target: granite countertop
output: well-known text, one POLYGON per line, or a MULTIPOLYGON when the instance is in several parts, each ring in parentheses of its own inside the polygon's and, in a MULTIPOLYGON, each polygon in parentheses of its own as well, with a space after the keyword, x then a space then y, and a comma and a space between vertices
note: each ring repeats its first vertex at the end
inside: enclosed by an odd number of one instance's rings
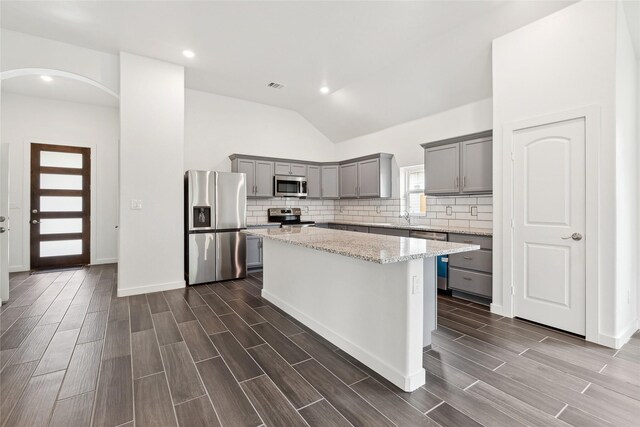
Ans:
POLYGON ((406 261, 481 249, 479 245, 474 245, 390 236, 326 229, 314 227, 287 228, 249 229, 243 231, 244 233, 309 248, 381 264, 386 264, 406 261))
POLYGON ((349 225, 356 225, 372 227, 388 228, 408 230, 423 231, 464 234, 482 236, 492 236, 492 229, 475 228, 455 227, 442 226, 422 225, 415 224, 413 225, 398 223, 373 223, 349 221, 335 220, 326 222, 330 224, 349 225))

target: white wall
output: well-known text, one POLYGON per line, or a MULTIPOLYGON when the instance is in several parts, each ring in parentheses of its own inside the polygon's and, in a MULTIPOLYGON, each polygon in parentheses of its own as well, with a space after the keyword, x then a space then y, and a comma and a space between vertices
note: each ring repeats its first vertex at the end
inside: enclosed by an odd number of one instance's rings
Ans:
POLYGON ((120 220, 118 283, 118 295, 123 296, 184 287, 183 248, 184 231, 183 218, 184 98, 184 67, 126 53, 120 53, 120 120, 121 124, 120 143, 120 220), (142 210, 130 210, 131 200, 141 200, 142 210))
POLYGON ((334 145, 304 118, 294 111, 243 100, 187 89, 185 100, 185 170, 194 169, 229 171, 231 166, 228 156, 234 153, 269 156, 314 161, 329 161, 334 159, 335 151, 334 145))
POLYGON ((587 141, 587 152, 596 153, 599 167, 589 170, 588 179, 595 179, 597 188, 590 193, 590 198, 597 198, 597 205, 588 207, 590 214, 597 213, 597 232, 586 238, 597 242, 597 258, 594 262, 598 270, 596 303, 598 307, 594 309, 588 308, 587 338, 611 346, 619 344, 619 340, 628 325, 621 325, 616 316, 617 310, 626 310, 617 296, 621 288, 616 271, 618 246, 616 226, 617 217, 616 180, 615 83, 616 2, 579 2, 556 13, 495 40, 493 47, 494 159, 494 228, 493 309, 506 315, 511 315, 511 297, 504 292, 504 287, 511 285, 511 276, 504 261, 508 256, 502 249, 507 246, 508 236, 503 233, 510 219, 507 214, 510 208, 504 205, 505 189, 502 185, 511 178, 503 175, 503 170, 509 170, 510 153, 503 149, 503 130, 506 125, 528 119, 595 105, 600 113, 600 122, 594 124, 601 129, 599 137, 587 141), (598 323, 592 325, 594 315, 599 316, 598 323), (597 331, 594 336, 589 329, 597 331))
POLYGON ((444 139, 491 129, 492 125, 492 104, 491 97, 483 100, 398 125, 370 134, 347 140, 336 144, 336 159, 340 160, 380 152, 393 153, 399 167, 418 165, 424 163, 422 143, 444 139))
POLYGON ((18 32, 2 29, 0 35, 0 70, 5 71, 26 68, 45 68, 70 72, 86 77, 103 85, 117 93, 119 88, 119 70, 118 66, 119 60, 118 56, 56 41, 18 32))
POLYGON ((617 247, 616 258, 616 323, 618 331, 623 332, 628 328, 637 329, 637 320, 638 266, 636 262, 638 255, 638 242, 637 238, 639 217, 638 212, 638 175, 637 171, 638 141, 636 131, 637 109, 637 81, 636 60, 623 5, 619 2, 616 29, 616 81, 615 94, 616 122, 615 126, 616 138, 616 218, 617 247))
POLYGON ((30 152, 27 145, 34 142, 92 147, 92 160, 95 166, 92 171, 92 202, 91 263, 117 262, 117 230, 117 177, 116 173, 118 162, 117 156, 119 132, 118 109, 114 108, 53 100, 3 92, 1 103, 1 141, 10 143, 10 195, 11 199, 10 210, 11 226, 10 239, 10 271, 23 271, 29 269, 29 236, 30 201, 29 190, 30 152))

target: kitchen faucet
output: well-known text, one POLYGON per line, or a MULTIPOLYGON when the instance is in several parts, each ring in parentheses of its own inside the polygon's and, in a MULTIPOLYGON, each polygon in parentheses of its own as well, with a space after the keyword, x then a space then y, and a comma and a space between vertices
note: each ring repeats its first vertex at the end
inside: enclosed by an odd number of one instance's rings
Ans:
POLYGON ((400 217, 405 219, 410 226, 411 223, 411 219, 410 215, 408 211, 404 211, 404 213, 400 215, 400 217))

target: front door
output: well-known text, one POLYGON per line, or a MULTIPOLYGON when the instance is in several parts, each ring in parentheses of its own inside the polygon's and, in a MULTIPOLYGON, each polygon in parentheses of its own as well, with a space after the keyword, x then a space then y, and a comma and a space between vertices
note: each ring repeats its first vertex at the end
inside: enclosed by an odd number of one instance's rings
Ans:
POLYGON ((586 290, 585 231, 586 221, 585 120, 584 117, 516 130, 513 135, 514 165, 514 311, 516 316, 585 336, 585 294, 586 290))
POLYGON ((60 268, 90 263, 90 148, 76 147, 33 143, 31 147, 31 206, 30 233, 31 269, 52 268, 60 268))

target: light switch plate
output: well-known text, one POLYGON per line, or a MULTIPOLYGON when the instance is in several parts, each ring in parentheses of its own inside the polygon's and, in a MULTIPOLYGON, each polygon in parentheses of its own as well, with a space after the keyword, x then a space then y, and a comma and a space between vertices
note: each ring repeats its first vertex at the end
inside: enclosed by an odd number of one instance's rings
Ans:
POLYGON ((471 206, 471 216, 478 216, 478 207, 476 206, 471 206))
POLYGON ((141 210, 142 208, 142 200, 132 199, 130 202, 130 209, 133 210, 141 210))
POLYGON ((451 216, 452 214, 452 208, 451 206, 447 206, 446 209, 446 215, 451 216))

